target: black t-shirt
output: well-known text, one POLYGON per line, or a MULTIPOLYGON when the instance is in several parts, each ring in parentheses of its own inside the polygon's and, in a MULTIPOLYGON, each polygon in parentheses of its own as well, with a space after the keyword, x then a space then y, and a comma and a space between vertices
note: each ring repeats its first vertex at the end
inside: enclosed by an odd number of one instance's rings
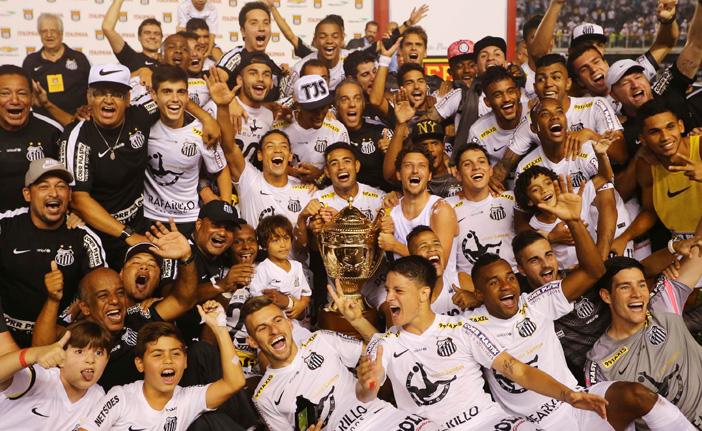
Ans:
POLYGON ((156 310, 156 304, 152 305, 148 310, 143 311, 138 304, 127 309, 123 330, 119 334, 111 351, 108 363, 102 376, 98 383, 101 385, 106 392, 114 386, 128 384, 143 378, 142 374, 138 372, 134 363, 134 349, 136 345, 138 331, 146 324, 150 322, 159 322, 163 320, 156 310))
POLYGON ((686 97, 687 99, 687 106, 690 112, 692 118, 693 124, 697 127, 702 126, 702 85, 695 83, 691 87, 686 97))
POLYGON ((29 208, 25 208, 5 213, 0 216, 0 294, 5 305, 9 325, 17 342, 22 345, 30 344, 33 324, 47 297, 44 281, 45 274, 51 271, 51 261, 55 260, 64 277, 64 292, 60 310, 65 310, 76 296, 80 279, 93 268, 105 266, 105 255, 98 236, 88 228, 68 229, 65 224, 55 230, 41 230, 32 223, 29 213, 29 208))
POLYGON ((126 41, 123 48, 119 54, 115 53, 116 58, 120 63, 128 68, 131 73, 143 67, 147 67, 152 69, 161 64, 157 61, 141 52, 136 52, 126 41))
MULTIPOLYGON (((230 88, 234 88, 236 84, 236 76, 235 72, 241 61, 243 56, 251 54, 243 46, 239 46, 225 53, 221 58, 217 64, 217 67, 221 68, 228 72, 228 79, 227 83, 230 88)), ((273 77, 273 87, 264 101, 271 102, 278 100, 280 97, 280 84, 283 77, 282 70, 273 62, 274 67, 272 71, 273 77)))
POLYGON ((348 130, 349 134, 350 144, 356 148, 358 157, 361 164, 361 168, 357 176, 357 181, 383 190, 388 192, 393 189, 389 183, 383 178, 383 163, 385 154, 377 145, 378 141, 383 138, 383 130, 388 129, 382 125, 366 123, 365 119, 362 127, 356 131, 348 130))
POLYGON ((86 104, 86 96, 90 64, 86 56, 82 53, 72 49, 64 44, 64 54, 55 63, 45 59, 41 56, 43 48, 37 52, 28 55, 25 59, 22 66, 32 79, 40 82, 46 91, 51 102, 67 112, 73 114, 81 106, 86 104))
POLYGON ((4 311, 2 305, 2 301, 0 297, 0 333, 3 333, 8 331, 8 329, 5 323, 4 315, 4 311))
POLYGON ((692 130, 696 125, 694 121, 688 105, 688 101, 686 97, 689 86, 694 82, 694 79, 689 78, 681 73, 678 68, 676 63, 675 63, 663 71, 652 85, 652 90, 655 96, 664 98, 666 102, 674 111, 678 117, 684 121, 686 131, 692 130))
POLYGON ((117 220, 128 226, 140 216, 142 212, 145 172, 148 160, 147 145, 151 126, 161 117, 155 102, 150 101, 144 105, 127 107, 123 125, 113 129, 101 129, 92 121, 80 121, 69 126, 62 136, 60 145, 61 159, 73 174, 75 179, 74 191, 87 192, 106 210, 117 220))
POLYGON ((46 157, 58 158, 58 147, 57 142, 63 131, 63 127, 52 119, 30 111, 28 122, 26 126, 16 131, 6 131, 0 127, 0 212, 23 207, 26 203, 22 195, 25 174, 31 161, 46 157))

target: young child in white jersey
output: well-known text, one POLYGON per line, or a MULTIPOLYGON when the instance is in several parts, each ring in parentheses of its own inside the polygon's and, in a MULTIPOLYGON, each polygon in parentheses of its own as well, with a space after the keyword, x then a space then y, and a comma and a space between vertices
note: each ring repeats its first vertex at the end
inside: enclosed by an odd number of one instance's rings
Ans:
POLYGON ((88 415, 104 394, 103 388, 96 384, 100 378, 107 364, 111 339, 110 334, 98 324, 91 321, 84 320, 73 324, 59 341, 50 345, 28 348, 8 353, 0 357, 0 415, 3 429, 16 429, 41 431, 50 429, 61 430, 72 430, 88 415))
POLYGON ((203 321, 213 333, 219 347, 223 378, 207 385, 184 387, 178 386, 187 365, 187 356, 184 343, 177 328, 173 324, 165 322, 152 322, 145 325, 139 330, 137 344, 135 348, 135 365, 144 375, 144 379, 126 385, 113 387, 93 409, 90 415, 81 424, 79 431, 155 429, 173 431, 185 431, 196 418, 203 413, 217 408, 245 385, 244 375, 236 357, 226 324, 226 319, 223 307, 215 301, 209 301, 196 307, 203 321))
POLYGON ((292 225, 288 219, 281 215, 275 215, 262 219, 256 229, 259 246, 267 253, 267 258, 258 265, 250 285, 251 296, 265 295, 284 310, 289 318, 301 320, 305 318, 311 295, 311 289, 303 271, 302 263, 289 258, 292 246, 293 232, 292 225))

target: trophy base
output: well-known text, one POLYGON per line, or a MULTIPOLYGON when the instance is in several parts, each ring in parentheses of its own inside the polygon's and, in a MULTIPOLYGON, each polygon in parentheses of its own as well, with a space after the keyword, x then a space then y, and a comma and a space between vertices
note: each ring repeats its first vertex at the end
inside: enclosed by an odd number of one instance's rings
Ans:
MULTIPOLYGON (((343 316, 338 311, 330 309, 332 307, 324 307, 319 312, 317 320, 317 326, 321 329, 331 330, 357 339, 362 340, 361 336, 343 316)), ((363 304, 363 317, 371 323, 374 327, 378 328, 378 313, 375 309, 370 308, 363 304)))

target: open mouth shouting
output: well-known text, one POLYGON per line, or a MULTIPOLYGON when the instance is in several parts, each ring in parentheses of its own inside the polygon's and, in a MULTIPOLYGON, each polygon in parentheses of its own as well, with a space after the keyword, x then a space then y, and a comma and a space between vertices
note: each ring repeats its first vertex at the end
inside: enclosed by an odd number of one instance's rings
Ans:
POLYGON ((279 155, 277 155, 272 157, 271 161, 274 167, 279 168, 284 166, 284 157, 279 155))
POLYGON ((100 116, 104 119, 112 119, 116 117, 117 110, 116 106, 112 105, 102 105, 100 109, 100 116))
POLYGON ((150 275, 148 271, 140 270, 137 274, 135 278, 135 285, 137 292, 142 293, 146 293, 148 287, 148 283, 150 279, 150 275))
POLYGON ((482 172, 477 172, 470 175, 470 179, 474 182, 479 183, 483 181, 486 177, 486 175, 482 172))
POLYGON ((517 298, 515 294, 511 292, 507 293, 505 293, 500 295, 499 300, 500 304, 502 305, 504 309, 511 310, 516 309, 517 305, 517 298))
POLYGON ((350 173, 345 171, 341 171, 343 172, 339 172, 336 177, 339 182, 341 183, 345 183, 349 181, 350 179, 350 173))
POLYGON ((427 255, 427 260, 434 266, 437 271, 437 273, 442 273, 443 271, 443 267, 440 254, 439 253, 435 253, 428 256, 427 255))
POLYGON ((355 124, 356 122, 359 118, 358 111, 354 110, 348 110, 350 111, 346 112, 347 122, 355 124))
POLYGON ((559 93, 556 88, 548 88, 547 90, 546 88, 543 94, 543 98, 546 98, 557 99, 559 93))
POLYGON ((554 268, 550 267, 549 268, 545 268, 541 270, 539 274, 544 284, 555 280, 556 276, 556 272, 554 268))
POLYGON ((111 309, 105 312, 105 317, 108 323, 113 325, 117 325, 122 324, 124 317, 122 312, 121 309, 111 309))
POLYGON ((266 40, 267 38, 265 34, 259 34, 254 37, 255 42, 255 47, 262 52, 266 45, 266 40))
POLYGON ((510 101, 510 102, 503 103, 500 107, 505 118, 512 118, 516 115, 517 111, 515 103, 510 101))
POLYGON ((602 72, 597 72, 591 76, 594 83, 597 87, 603 87, 606 85, 605 80, 605 76, 602 72))
POLYGON ((45 201, 45 207, 47 214, 52 215, 60 215, 62 212, 63 203, 61 199, 49 199, 45 201))
POLYGON ((252 95, 257 98, 265 98, 266 88, 263 84, 258 83, 253 85, 252 84, 251 91, 252 95))
POLYGON ((627 304, 627 308, 632 311, 638 313, 643 313, 644 311, 644 302, 642 301, 633 301, 635 302, 630 302, 627 304))
POLYGON ((408 56, 409 60, 409 62, 418 63, 419 61, 419 53, 415 52, 410 52, 408 56))
POLYGON ((646 102, 646 98, 645 93, 643 89, 635 89, 632 93, 631 97, 633 102, 638 106, 646 102))
POLYGON ((217 249, 221 249, 225 247, 226 245, 227 239, 225 236, 218 234, 214 234, 210 239, 210 243, 213 248, 217 249))
POLYGON ((166 110, 171 117, 179 117, 182 112, 183 106, 181 103, 177 102, 171 102, 166 105, 166 110))
POLYGON ((410 97, 413 101, 414 102, 414 106, 416 106, 420 104, 424 101, 425 95, 421 90, 415 90, 410 93, 410 97))
POLYGON ((398 305, 390 304, 389 307, 391 318, 393 322, 397 321, 399 319, 401 312, 401 307, 398 305))
POLYGON ((557 122, 550 125, 549 125, 548 129, 552 137, 560 137, 564 135, 564 129, 562 124, 558 122, 557 122))
POLYGON ((181 67, 179 66, 181 66, 183 62, 183 58, 182 54, 176 53, 178 54, 173 54, 172 58, 171 56, 171 61, 173 65, 181 67))
POLYGON ((274 351, 280 353, 284 352, 287 346, 287 342, 285 336, 283 335, 279 335, 273 339, 270 345, 273 350, 274 351))
POLYGON ((22 121, 25 116, 27 112, 26 108, 7 108, 6 111, 6 120, 11 122, 22 121))
POLYGON ((173 385, 177 384, 176 379, 176 374, 175 369, 171 368, 166 368, 161 371, 161 377, 163 382, 167 385, 173 385))
POLYGON ((412 186, 417 186, 421 183, 421 179, 420 177, 415 175, 416 176, 411 176, 409 179, 409 184, 412 186))

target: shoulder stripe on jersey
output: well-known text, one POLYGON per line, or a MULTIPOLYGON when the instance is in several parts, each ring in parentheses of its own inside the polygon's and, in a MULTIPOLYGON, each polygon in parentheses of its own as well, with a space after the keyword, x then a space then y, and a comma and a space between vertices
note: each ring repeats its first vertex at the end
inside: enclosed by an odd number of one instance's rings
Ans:
POLYGON ((36 373, 34 369, 34 366, 29 366, 28 369, 30 373, 30 381, 28 387, 23 392, 16 394, 12 394, 7 396, 7 399, 11 400, 15 400, 19 399, 28 393, 33 387, 36 382, 36 373))
POLYGON ((0 214, 0 219, 10 218, 18 216, 26 213, 29 211, 29 207, 23 207, 12 210, 7 210, 1 213, 0 214))
POLYGON ((33 111, 32 113, 34 117, 54 126, 62 132, 64 131, 64 127, 59 123, 50 117, 39 114, 33 111))
POLYGON ((69 186, 75 186, 75 154, 78 136, 83 125, 86 122, 83 120, 78 123, 70 133, 66 143, 66 169, 74 175, 74 180, 69 186))
POLYGON ((97 265, 93 267, 107 267, 106 254, 100 238, 95 232, 86 225, 84 226, 78 226, 78 228, 84 231, 89 238, 93 241, 98 250, 100 261, 97 265))

